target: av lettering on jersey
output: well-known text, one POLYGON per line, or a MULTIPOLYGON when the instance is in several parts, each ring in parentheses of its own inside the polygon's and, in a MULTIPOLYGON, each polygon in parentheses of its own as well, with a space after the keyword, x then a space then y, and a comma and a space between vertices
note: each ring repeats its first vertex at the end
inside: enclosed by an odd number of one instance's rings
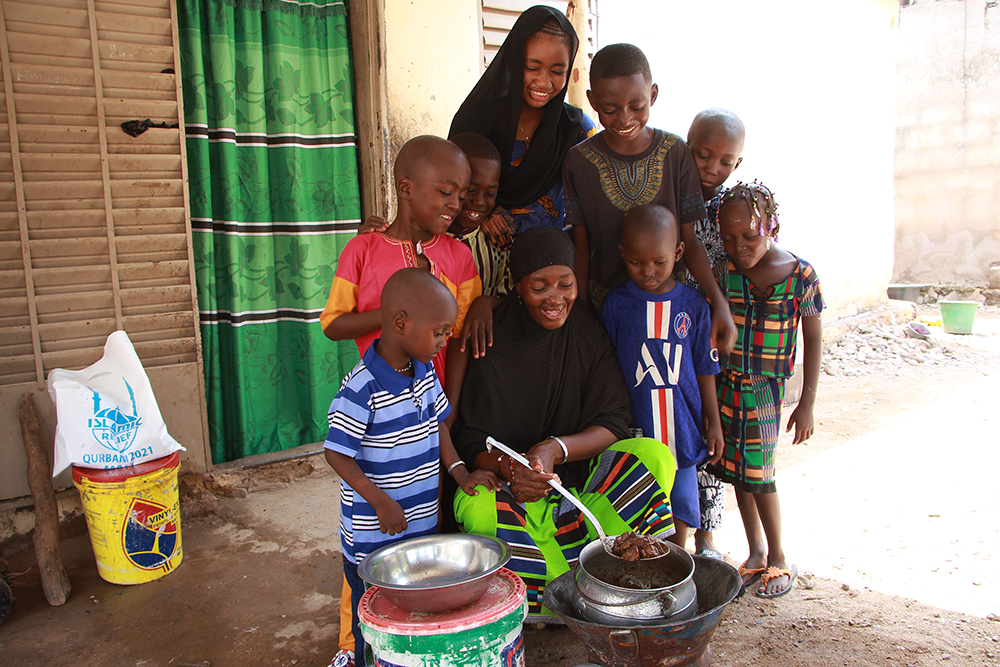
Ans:
MULTIPOLYGON (((139 427, 142 423, 142 419, 138 416, 134 392, 131 386, 126 380, 122 378, 131 400, 131 414, 127 414, 118 405, 107 405, 102 407, 102 398, 98 392, 92 390, 93 396, 93 417, 88 420, 88 424, 93 436, 100 445, 119 454, 125 454, 133 444, 139 427)), ((130 462, 124 457, 123 465, 130 462)))
POLYGON ((170 561, 177 546, 177 536, 176 507, 172 509, 162 504, 140 498, 132 498, 127 514, 128 518, 123 524, 121 536, 123 550, 128 560, 141 569, 152 570, 163 567, 166 571, 170 569, 170 561))
MULTIPOLYGON (((668 341, 671 318, 671 302, 646 302, 646 328, 647 340, 643 343, 636 369, 636 386, 640 385, 648 375, 653 386, 650 390, 650 394, 653 422, 653 433, 648 435, 668 445, 672 455, 676 458, 676 440, 674 425, 672 388, 678 384, 683 354, 683 346, 679 344, 672 344, 668 341), (651 345, 662 346, 662 358, 665 363, 665 368, 661 370, 658 366, 650 348, 651 345)), ((690 330, 691 320, 686 312, 680 312, 673 320, 674 332, 681 338, 685 338, 690 330)))

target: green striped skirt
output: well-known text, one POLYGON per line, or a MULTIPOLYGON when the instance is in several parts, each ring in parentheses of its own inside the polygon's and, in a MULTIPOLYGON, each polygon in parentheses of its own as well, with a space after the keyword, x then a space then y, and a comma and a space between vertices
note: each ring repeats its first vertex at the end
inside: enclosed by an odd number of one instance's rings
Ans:
POLYGON ((723 481, 732 484, 738 489, 752 493, 775 493, 775 458, 780 426, 781 408, 784 392, 784 378, 738 374, 725 369, 717 378, 719 406, 725 445, 723 455, 718 464, 708 466, 708 470, 723 481))

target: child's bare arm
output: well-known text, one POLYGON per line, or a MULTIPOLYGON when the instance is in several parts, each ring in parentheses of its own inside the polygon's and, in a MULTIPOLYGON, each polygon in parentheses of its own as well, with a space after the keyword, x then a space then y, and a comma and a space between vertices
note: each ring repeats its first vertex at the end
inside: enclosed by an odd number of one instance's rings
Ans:
POLYGON ((358 338, 377 330, 381 327, 381 316, 380 309, 374 309, 363 312, 353 312, 343 313, 332 320, 324 330, 324 334, 331 340, 346 340, 358 338))
POLYGON ((710 457, 709 463, 715 464, 721 459, 724 443, 719 410, 717 400, 715 377, 711 375, 698 375, 697 380, 702 403, 702 412, 706 425, 705 436, 707 441, 706 447, 710 457))
POLYGON ((463 353, 470 346, 473 357, 478 358, 485 355, 487 348, 493 345, 493 312, 502 302, 501 298, 492 296, 482 295, 474 299, 468 310, 459 339, 456 343, 463 353))
POLYGON ((401 506, 370 480, 361 470, 354 458, 334 451, 330 449, 325 449, 325 457, 328 462, 342 479, 375 509, 379 520, 381 532, 395 535, 405 530, 407 526, 404 512, 401 506))
POLYGON ((681 239, 685 245, 683 259, 686 266, 710 301, 712 311, 711 320, 710 345, 725 354, 731 352, 735 343, 737 333, 728 302, 716 281, 704 247, 694 232, 693 224, 679 224, 681 239))
POLYGON ((571 226, 571 234, 574 243, 578 293, 577 299, 588 305, 590 304, 589 281, 590 237, 586 225, 579 224, 571 226))
POLYGON ((468 361, 468 352, 462 350, 456 341, 450 341, 446 352, 445 393, 451 406, 451 411, 444 423, 449 430, 457 418, 461 392, 468 361))
POLYGON ((460 459, 453 445, 448 428, 442 422, 439 426, 439 443, 441 462, 466 494, 473 496, 479 495, 475 489, 476 485, 484 485, 488 490, 496 492, 500 489, 500 484, 496 475, 489 471, 480 469, 470 472, 465 464, 460 459))
POLYGON ((821 315, 802 317, 803 351, 803 376, 802 391, 798 404, 789 418, 786 431, 790 431, 794 424, 795 430, 793 444, 799 444, 806 441, 814 432, 814 417, 813 413, 822 358, 822 328, 821 315))

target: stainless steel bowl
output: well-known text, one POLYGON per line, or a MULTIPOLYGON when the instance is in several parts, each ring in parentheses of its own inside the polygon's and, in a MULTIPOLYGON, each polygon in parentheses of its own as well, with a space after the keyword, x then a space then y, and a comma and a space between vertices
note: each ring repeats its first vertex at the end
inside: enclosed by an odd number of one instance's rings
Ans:
POLYGON ((507 563, 510 557, 510 549, 506 542, 494 537, 466 534, 448 534, 414 538, 381 548, 365 557, 358 567, 358 575, 368 583, 379 587, 385 597, 404 610, 419 612, 442 612, 471 604, 480 598, 489 587, 496 572, 507 563))

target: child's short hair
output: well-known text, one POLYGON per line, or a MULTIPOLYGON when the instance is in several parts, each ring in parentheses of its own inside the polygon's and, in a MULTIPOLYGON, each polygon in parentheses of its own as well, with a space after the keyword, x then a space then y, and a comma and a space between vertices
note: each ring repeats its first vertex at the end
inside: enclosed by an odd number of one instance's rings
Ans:
POLYGON ((632 208, 623 218, 622 231, 622 241, 634 234, 654 233, 658 235, 673 233, 676 241, 680 241, 676 218, 668 208, 655 204, 647 204, 632 208))
POLYGON ((755 179, 752 183, 739 182, 723 194, 719 206, 716 218, 717 223, 722 210, 728 206, 741 202, 746 204, 750 210, 752 219, 758 222, 758 231, 761 236, 765 236, 777 228, 778 224, 777 205, 773 192, 766 186, 755 179), (762 219, 767 216, 767 223, 762 219))
POLYGON ((468 159, 476 158, 501 163, 501 158, 499 152, 493 143, 482 134, 475 132, 462 132, 451 137, 450 141, 458 146, 465 154, 468 159))
POLYGON ((448 140, 432 135, 420 135, 409 140, 402 146, 393 165, 393 180, 398 184, 399 180, 404 177, 413 178, 415 171, 419 171, 418 165, 427 161, 436 159, 442 155, 455 154, 464 155, 458 147, 448 140))
POLYGON ((631 76, 640 73, 648 84, 652 82, 651 70, 647 58, 639 48, 631 44, 625 43, 619 43, 606 46, 598 51, 594 56, 590 68, 590 85, 592 89, 597 80, 631 76))

